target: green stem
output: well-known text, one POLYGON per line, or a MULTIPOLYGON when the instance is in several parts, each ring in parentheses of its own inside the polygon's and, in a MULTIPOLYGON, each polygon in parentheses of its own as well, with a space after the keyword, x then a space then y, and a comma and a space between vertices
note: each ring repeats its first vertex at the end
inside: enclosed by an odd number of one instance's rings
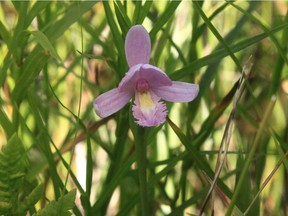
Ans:
POLYGON ((133 135, 135 135, 136 149, 138 172, 140 187, 141 208, 141 216, 145 216, 149 215, 148 194, 147 185, 147 179, 146 170, 147 166, 146 149, 146 139, 145 128, 135 126, 139 128, 137 128, 137 133, 133 135))
POLYGON ((247 159, 245 162, 244 166, 232 197, 231 200, 231 202, 227 211, 226 216, 227 216, 231 215, 235 205, 236 201, 241 189, 248 172, 250 166, 257 148, 259 146, 264 130, 268 119, 271 114, 272 111, 276 101, 276 97, 274 96, 272 96, 264 114, 263 118, 260 124, 259 129, 257 133, 251 149, 247 159))

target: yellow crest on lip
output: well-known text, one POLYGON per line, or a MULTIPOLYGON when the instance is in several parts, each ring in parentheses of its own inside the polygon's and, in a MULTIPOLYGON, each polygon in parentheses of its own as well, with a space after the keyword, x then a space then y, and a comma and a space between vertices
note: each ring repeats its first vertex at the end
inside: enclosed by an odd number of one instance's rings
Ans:
POLYGON ((150 111, 150 110, 155 108, 155 102, 153 100, 149 91, 144 91, 146 92, 139 92, 138 96, 140 107, 142 111, 142 112, 149 111, 150 111))

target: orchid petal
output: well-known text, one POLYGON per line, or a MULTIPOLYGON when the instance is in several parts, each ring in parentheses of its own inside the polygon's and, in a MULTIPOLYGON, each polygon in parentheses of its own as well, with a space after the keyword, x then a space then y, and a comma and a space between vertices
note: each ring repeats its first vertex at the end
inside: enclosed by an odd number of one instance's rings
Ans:
POLYGON ((167 114, 167 110, 166 105, 162 102, 159 100, 162 98, 160 98, 151 91, 146 91, 148 92, 136 92, 134 105, 133 105, 132 109, 134 118, 138 121, 135 122, 141 126, 146 127, 148 127, 157 126, 163 123, 166 119, 167 114))
POLYGON ((156 67, 149 64, 137 64, 139 65, 135 65, 129 69, 125 76, 121 81, 119 85, 119 90, 122 91, 130 91, 134 90, 137 80, 141 79, 145 79, 149 84, 150 89, 151 88, 156 87, 167 86, 172 85, 172 82, 168 76, 160 69, 156 67))
POLYGON ((104 118, 111 115, 115 113, 125 106, 129 101, 133 95, 133 92, 129 92, 125 91, 123 92, 119 92, 118 88, 114 88, 114 89, 102 94, 95 99, 94 102, 94 107, 96 114, 102 118, 104 118))
POLYGON ((125 43, 125 51, 126 57, 129 67, 131 67, 137 64, 144 64, 149 63, 150 56, 151 50, 151 44, 149 35, 145 28, 141 25, 136 25, 136 26, 131 27, 126 36, 125 43))
POLYGON ((140 64, 136 65, 135 65, 128 70, 128 71, 122 79, 118 87, 119 89, 119 91, 132 91, 134 90, 137 79, 137 72, 138 74, 142 65, 140 64))
POLYGON ((172 82, 165 72, 164 72, 160 69, 152 65, 148 64, 144 64, 141 68, 140 74, 140 78, 146 79, 148 83, 150 88, 163 86, 167 86, 172 85, 172 82))
POLYGON ((167 101, 176 102, 189 102, 195 99, 195 98, 198 94, 199 90, 199 85, 195 84, 187 83, 186 82, 172 81, 172 85, 170 86, 163 86, 157 87, 152 89, 155 94, 163 99, 167 101))

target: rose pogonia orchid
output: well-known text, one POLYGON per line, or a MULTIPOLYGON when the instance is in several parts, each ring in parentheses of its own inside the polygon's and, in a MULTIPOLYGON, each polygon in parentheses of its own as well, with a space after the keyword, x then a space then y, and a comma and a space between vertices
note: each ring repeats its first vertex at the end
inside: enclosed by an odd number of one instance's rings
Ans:
POLYGON ((197 95, 200 87, 196 84, 184 83, 186 82, 171 81, 167 75, 160 69, 154 66, 149 64, 151 45, 149 34, 144 27, 140 25, 135 25, 128 32, 125 41, 125 52, 127 61, 129 66, 129 70, 121 81, 118 87, 111 90, 97 97, 94 102, 94 108, 98 116, 104 118, 115 113, 125 106, 129 102, 132 97, 135 97, 134 103, 132 109, 133 115, 139 125, 146 127, 157 126, 161 124, 165 121, 167 114, 167 109, 165 104, 160 99, 173 102, 191 102, 197 95))

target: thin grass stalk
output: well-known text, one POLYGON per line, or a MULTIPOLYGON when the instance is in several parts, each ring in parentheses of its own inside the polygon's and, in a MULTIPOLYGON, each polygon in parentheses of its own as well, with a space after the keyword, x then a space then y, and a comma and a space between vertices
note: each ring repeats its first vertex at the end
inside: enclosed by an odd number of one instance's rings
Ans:
POLYGON ((265 180, 261 186, 261 187, 250 204, 247 208, 244 213, 244 215, 247 215, 249 212, 251 208, 261 193, 272 178, 273 176, 276 172, 283 162, 283 161, 288 155, 288 150, 283 157, 279 160, 274 168, 265 180))
POLYGON ((138 173, 140 188, 140 193, 141 207, 140 205, 141 211, 141 216, 145 216, 149 215, 149 210, 148 197, 147 176, 146 171, 147 167, 146 148, 146 139, 145 128, 140 127, 136 126, 137 128, 137 136, 135 137, 136 147, 137 165, 138 169, 138 173))
POLYGON ((274 107, 276 100, 276 96, 272 96, 266 109, 262 120, 259 126, 259 129, 257 133, 251 149, 247 159, 245 162, 243 169, 241 173, 240 177, 233 194, 230 205, 229 206, 226 214, 227 216, 231 215, 235 205, 236 201, 241 189, 244 182, 246 176, 248 172, 250 164, 251 164, 256 150, 260 143, 264 129, 274 107))
MULTIPOLYGON (((80 118, 82 99, 83 83, 84 65, 84 60, 82 57, 81 62, 81 71, 79 96, 79 101, 77 114, 76 131, 75 129, 74 142, 75 142, 77 138, 79 129, 80 127, 80 118)), ((65 180, 64 187, 65 189, 68 183, 68 179, 71 172, 71 168, 73 159, 73 157, 75 150, 75 146, 76 146, 75 144, 72 148, 70 161, 69 162, 68 171, 65 180)), ((81 44, 81 52, 83 53, 84 46, 83 33, 82 23, 82 19, 80 17, 80 26, 81 44)), ((77 11, 79 15, 80 13, 79 6, 78 9, 77 11)), ((63 192, 64 194, 64 191, 63 192)))
POLYGON ((252 58, 250 57, 247 64, 243 67, 242 75, 238 83, 238 88, 233 102, 233 106, 228 120, 225 128, 218 155, 216 167, 215 176, 212 183, 210 188, 206 196, 200 211, 199 215, 202 215, 205 209, 205 207, 213 191, 216 184, 218 178, 220 174, 225 161, 226 161, 226 158, 229 147, 230 139, 231 139, 234 122, 236 111, 237 105, 244 90, 245 85, 243 84, 245 77, 249 75, 251 71, 253 64, 251 61, 252 58), (222 153, 223 155, 222 159, 221 160, 222 153), (223 149, 224 147, 224 151, 223 153, 223 149))

